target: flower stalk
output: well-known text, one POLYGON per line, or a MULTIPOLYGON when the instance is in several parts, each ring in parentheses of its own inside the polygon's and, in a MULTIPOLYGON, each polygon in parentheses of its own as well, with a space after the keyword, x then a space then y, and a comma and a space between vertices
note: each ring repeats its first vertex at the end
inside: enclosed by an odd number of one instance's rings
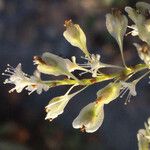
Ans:
POLYGON ((114 79, 119 79, 123 80, 131 74, 136 73, 143 70, 148 68, 149 67, 145 64, 139 64, 134 66, 126 68, 125 68, 121 71, 117 73, 109 74, 103 74, 99 76, 90 78, 83 79, 79 80, 82 82, 78 83, 76 80, 70 79, 57 80, 49 81, 43 81, 44 84, 45 82, 45 84, 53 87, 66 85, 70 85, 77 84, 83 86, 91 85, 97 83, 98 83, 109 80, 114 79))

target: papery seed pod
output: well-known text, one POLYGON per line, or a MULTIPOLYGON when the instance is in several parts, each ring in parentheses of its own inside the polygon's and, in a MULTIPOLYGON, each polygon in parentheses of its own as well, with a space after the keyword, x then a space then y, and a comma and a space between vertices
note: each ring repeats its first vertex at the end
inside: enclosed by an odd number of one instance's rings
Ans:
POLYGON ((66 20, 64 25, 66 28, 66 29, 63 34, 63 35, 68 42, 72 45, 76 47, 80 48, 85 55, 90 58, 90 54, 87 49, 86 42, 86 38, 85 34, 81 28, 78 24, 75 24, 71 21, 73 20, 66 20))
POLYGON ((37 69, 42 73, 56 76, 63 75, 65 75, 74 79, 78 81, 80 81, 70 72, 69 71, 67 67, 67 61, 63 58, 48 52, 44 52, 46 53, 43 53, 42 57, 35 56, 34 59, 34 64, 38 65, 37 66, 37 69))
POLYGON ((91 102, 93 103, 90 103, 81 110, 79 114, 74 120, 72 124, 75 129, 81 129, 82 132, 92 133, 99 129, 100 126, 102 125, 104 117, 104 104, 99 103, 95 102, 91 102))
POLYGON ((45 118, 46 121, 47 119, 51 121, 55 118, 59 116, 58 115, 62 114, 64 111, 64 109, 71 98, 70 96, 66 95, 62 96, 60 96, 53 98, 45 108, 47 113, 47 114, 45 118))
POLYGON ((47 114, 45 118, 47 121, 47 119, 51 121, 57 117, 64 112, 64 110, 69 101, 75 96, 86 88, 87 87, 85 87, 78 91, 71 94, 69 94, 71 90, 72 90, 75 85, 73 85, 66 93, 65 95, 61 96, 54 97, 53 99, 49 101, 49 104, 45 107, 46 109, 47 114))
POLYGON ((106 14, 106 26, 108 31, 116 40, 119 46, 121 53, 122 59, 124 66, 126 66, 123 54, 123 38, 125 34, 127 28, 128 22, 128 20, 126 16, 121 14, 122 13, 118 10, 113 10, 112 14, 106 14))

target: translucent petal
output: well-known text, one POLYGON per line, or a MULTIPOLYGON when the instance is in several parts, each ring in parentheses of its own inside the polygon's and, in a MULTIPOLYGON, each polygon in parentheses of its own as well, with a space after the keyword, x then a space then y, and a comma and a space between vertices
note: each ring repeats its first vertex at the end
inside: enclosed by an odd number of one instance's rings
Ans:
POLYGON ((66 60, 63 58, 51 53, 47 52, 43 53, 43 54, 41 58, 39 57, 35 57, 34 63, 35 61, 36 63, 34 64, 37 64, 37 69, 42 73, 46 74, 55 75, 53 76, 65 75, 74 79, 78 81, 79 83, 79 80, 70 72, 69 71, 67 67, 66 60))
POLYGON ((52 99, 46 107, 45 106, 47 114, 45 119, 49 119, 51 120, 55 118, 59 115, 63 113, 64 111, 64 109, 70 100, 72 98, 85 89, 87 87, 85 87, 80 90, 78 90, 78 91, 71 94, 69 94, 70 92, 76 85, 73 85, 66 93, 65 95, 56 97, 52 99))
POLYGON ((108 31, 116 40, 119 46, 121 53, 123 63, 125 67, 126 67, 126 66, 123 54, 123 38, 125 34, 128 24, 128 21, 126 16, 121 14, 121 12, 117 11, 115 12, 113 13, 115 14, 107 14, 106 17, 106 26, 108 31))
POLYGON ((92 102, 94 103, 91 103, 86 106, 81 110, 79 114, 76 118, 76 120, 75 118, 72 124, 75 129, 81 128, 81 130, 84 126, 86 132, 90 133, 94 132, 102 125, 104 117, 104 108, 103 110, 104 105, 102 103, 101 105, 97 104, 95 103, 97 102, 92 102))
POLYGON ((66 31, 64 31, 63 35, 68 42, 72 45, 81 49, 86 56, 89 57, 89 53, 87 49, 86 42, 86 37, 83 31, 78 24, 73 24, 71 20, 67 21, 65 21, 66 31))
POLYGON ((66 106, 69 100, 70 100, 68 96, 65 95, 65 96, 56 97, 52 99, 46 107, 45 106, 47 114, 45 119, 53 119, 57 117, 59 115, 63 113, 64 109, 66 106))
POLYGON ((130 7, 126 7, 125 10, 128 14, 129 16, 135 24, 135 25, 137 29, 139 38, 143 41, 149 44, 150 44, 150 23, 149 19, 147 19, 146 15, 147 17, 150 13, 150 5, 144 2, 139 2, 136 4, 137 10, 134 9, 130 7))

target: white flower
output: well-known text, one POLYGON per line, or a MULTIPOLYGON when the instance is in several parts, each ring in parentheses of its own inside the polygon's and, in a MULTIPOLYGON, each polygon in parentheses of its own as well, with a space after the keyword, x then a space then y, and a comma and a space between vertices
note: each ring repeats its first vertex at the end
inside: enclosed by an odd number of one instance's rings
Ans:
MULTIPOLYGON (((88 62, 84 64, 78 64, 81 66, 86 68, 90 68, 90 74, 91 73, 92 73, 92 77, 98 77, 96 76, 100 75, 100 73, 99 69, 102 68, 106 68, 110 67, 111 68, 115 68, 122 69, 122 67, 108 64, 104 63, 103 64, 100 60, 100 55, 98 54, 94 55, 93 53, 90 58, 90 60, 87 58, 81 57, 84 59, 88 60, 88 62)), ((85 71, 85 72, 89 72, 89 71, 85 71)))
POLYGON ((136 9, 134 9, 130 7, 126 7, 125 10, 128 14, 131 19, 131 20, 136 24, 128 27, 133 29, 133 31, 131 31, 131 32, 133 36, 138 35, 141 40, 148 43, 149 45, 150 43, 150 19, 147 19, 147 16, 150 15, 150 5, 148 3, 142 2, 137 2, 136 5, 136 9))
POLYGON ((98 54, 94 55, 93 53, 90 58, 90 59, 83 57, 82 58, 86 60, 88 60, 88 62, 83 64, 78 64, 81 66, 85 68, 90 68, 90 73, 92 73, 92 77, 96 77, 101 74, 100 73, 99 69, 102 68, 110 67, 115 68, 123 68, 118 66, 102 63, 100 60, 100 55, 98 54))
POLYGON ((48 91, 49 90, 49 86, 43 83, 40 77, 40 72, 36 70, 34 73, 34 75, 30 77, 30 83, 25 89, 30 92, 28 93, 29 95, 35 91, 38 93, 36 94, 41 94, 43 90, 44 91, 48 91))
POLYGON ((81 66, 86 68, 90 68, 90 72, 92 73, 92 77, 97 77, 97 74, 98 76, 100 72, 98 72, 100 68, 103 68, 104 66, 100 61, 100 55, 98 54, 94 55, 93 53, 90 58, 90 59, 82 57, 83 59, 88 60, 88 62, 83 64, 78 64, 81 66))
POLYGON ((147 72, 143 75, 137 79, 136 79, 131 82, 120 81, 121 85, 122 85, 122 89, 120 93, 120 97, 122 98, 129 89, 129 92, 127 98, 125 102, 126 105, 128 101, 129 103, 130 101, 131 96, 136 96, 137 94, 136 90, 136 86, 140 80, 150 73, 150 71, 147 72))
POLYGON ((39 74, 36 72, 33 77, 32 75, 31 77, 23 72, 22 69, 21 64, 17 64, 19 65, 15 68, 11 67, 13 66, 8 65, 8 67, 5 71, 6 73, 1 74, 10 77, 4 81, 4 84, 13 84, 16 86, 9 91, 10 93, 16 90, 16 92, 20 93, 24 89, 25 89, 30 92, 28 93, 30 94, 35 91, 37 91, 38 94, 41 94, 42 90, 47 91, 49 88, 50 87, 43 83, 42 82, 40 78, 40 74, 39 74))
POLYGON ((122 87, 122 89, 120 93, 121 94, 120 97, 122 98, 127 91, 129 90, 129 92, 127 98, 125 102, 126 105, 128 101, 129 103, 130 101, 131 96, 136 96, 137 94, 136 90, 137 80, 135 80, 131 82, 127 82, 121 81, 122 87))
POLYGON ((79 114, 75 119, 72 124, 75 129, 81 128, 80 129, 82 130, 80 131, 85 131, 89 133, 96 132, 94 131, 98 130, 98 128, 102 125, 104 117, 104 104, 99 103, 95 102, 91 102, 93 103, 90 103, 81 110, 79 114))
POLYGON ((5 71, 6 73, 1 74, 9 77, 9 78, 4 81, 4 84, 11 83, 9 84, 13 84, 16 86, 10 90, 9 93, 10 93, 16 90, 18 93, 22 92, 22 91, 30 82, 30 80, 26 74, 22 71, 21 64, 17 64, 19 65, 15 68, 11 67, 13 66, 8 65, 8 67, 5 71))
POLYGON ((86 88, 86 87, 81 89, 81 90, 78 91, 72 94, 69 94, 69 93, 75 85, 73 85, 66 93, 66 94, 62 96, 54 97, 45 108, 46 108, 46 109, 47 114, 45 118, 47 121, 47 119, 51 121, 55 118, 59 116, 58 115, 62 114, 64 111, 64 109, 70 100, 72 98, 80 92, 86 88))
POLYGON ((100 61, 100 55, 96 54, 98 55, 93 55, 92 53, 91 58, 91 59, 89 63, 91 68, 92 76, 92 77, 96 77, 99 69, 104 67, 100 61))

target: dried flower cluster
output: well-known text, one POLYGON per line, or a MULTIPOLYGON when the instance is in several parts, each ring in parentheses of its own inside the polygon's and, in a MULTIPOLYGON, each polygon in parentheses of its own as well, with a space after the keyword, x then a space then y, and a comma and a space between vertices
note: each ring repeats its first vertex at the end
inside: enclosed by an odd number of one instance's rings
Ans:
POLYGON ((33 63, 37 66, 37 70, 31 76, 26 74, 22 70, 20 63, 15 69, 9 65, 3 74, 9 78, 4 81, 4 84, 13 84, 16 86, 8 92, 12 92, 16 90, 19 94, 23 89, 27 90, 30 94, 35 91, 39 94, 43 91, 48 91, 52 87, 60 86, 65 85, 71 85, 71 87, 64 95, 60 96, 54 97, 45 108, 47 114, 45 118, 51 121, 63 113, 66 106, 71 99, 92 84, 99 83, 103 81, 110 80, 110 83, 106 86, 98 91, 97 92, 97 98, 82 109, 79 114, 74 120, 72 124, 74 128, 79 128, 83 131, 91 133, 96 131, 102 125, 104 118, 104 105, 108 104, 119 97, 123 97, 128 90, 129 92, 125 103, 129 102, 131 97, 137 95, 136 87, 139 82, 143 78, 150 73, 150 9, 150 5, 146 3, 142 2, 138 2, 135 9, 126 6, 125 10, 128 14, 128 17, 132 20, 134 24, 129 26, 128 23, 128 18, 124 15, 120 11, 115 9, 110 13, 106 15, 106 26, 108 31, 118 44, 121 54, 123 66, 117 66, 101 62, 101 56, 98 54, 91 54, 87 47, 87 43, 86 36, 84 32, 78 24, 74 24, 71 20, 65 21, 65 25, 66 29, 63 34, 66 40, 73 46, 77 47, 83 52, 85 60, 84 64, 77 63, 75 56, 72 56, 72 59, 67 59, 48 52, 43 53, 42 56, 34 56, 33 63), (132 29, 131 34, 133 36, 138 36, 143 43, 142 45, 135 43, 134 44, 137 50, 139 57, 143 62, 141 65, 140 63, 134 66, 127 66, 125 60, 123 52, 123 40, 126 33, 126 28, 132 29), (64 76, 64 78, 60 80, 55 80, 45 81, 41 79, 40 74, 43 74, 57 76, 64 76), (91 78, 80 79, 76 77, 73 73, 75 70, 79 70, 81 75, 86 73, 91 75, 91 78), (107 74, 102 72, 100 68, 117 68, 117 72, 112 74, 107 74), (133 81, 132 76, 140 71, 144 71, 143 75, 133 81), (82 89, 73 93, 70 91, 77 86, 82 86, 82 89))

